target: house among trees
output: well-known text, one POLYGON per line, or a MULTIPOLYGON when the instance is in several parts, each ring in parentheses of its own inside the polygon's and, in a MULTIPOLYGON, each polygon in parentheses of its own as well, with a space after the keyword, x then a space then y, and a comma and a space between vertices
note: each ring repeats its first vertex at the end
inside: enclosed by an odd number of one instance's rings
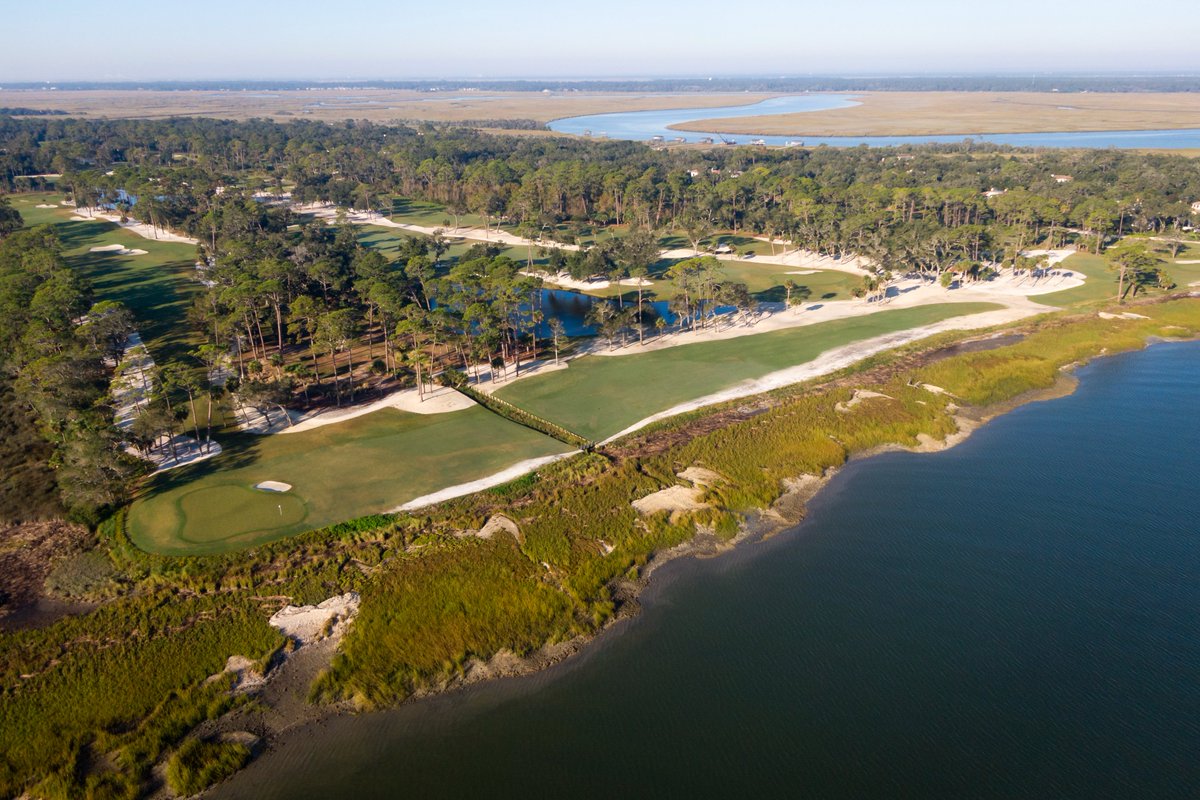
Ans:
POLYGON ((986 198, 990 198, 1000 196, 1006 194, 1007 190, 1000 190, 992 187, 987 191, 982 194, 986 198))
POLYGON ((1191 204, 1191 209, 1193 214, 1200 215, 1200 201, 1196 201, 1191 204))
POLYGON ((1068 175, 1064 175, 1052 174, 1051 176, 1057 183, 1062 184, 1068 183, 1074 180, 1073 176, 1068 175))

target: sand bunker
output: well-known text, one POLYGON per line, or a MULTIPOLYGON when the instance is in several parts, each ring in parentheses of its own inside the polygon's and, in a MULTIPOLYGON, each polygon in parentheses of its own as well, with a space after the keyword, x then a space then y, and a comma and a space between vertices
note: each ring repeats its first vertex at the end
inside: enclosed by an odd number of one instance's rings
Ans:
POLYGON ((109 244, 111 245, 98 246, 90 248, 88 252, 99 253, 109 253, 128 256, 133 255, 146 255, 147 251, 140 249, 131 249, 119 244, 109 244))
POLYGON ((360 597, 355 591, 343 595, 331 597, 314 606, 286 606, 274 614, 269 620, 269 624, 302 645, 318 641, 340 632, 341 627, 353 619, 359 609, 360 597))
POLYGON ((1141 319, 1149 319, 1149 317, 1142 315, 1130 312, 1119 313, 1099 312, 1098 315, 1101 319, 1111 320, 1118 319, 1132 320, 1141 319))
POLYGON ((289 492, 293 487, 289 484, 277 481, 268 480, 256 484, 254 488, 264 491, 275 492, 289 492))
POLYGON ((38 204, 35 208, 42 209, 54 209, 59 207, 51 204, 38 204))

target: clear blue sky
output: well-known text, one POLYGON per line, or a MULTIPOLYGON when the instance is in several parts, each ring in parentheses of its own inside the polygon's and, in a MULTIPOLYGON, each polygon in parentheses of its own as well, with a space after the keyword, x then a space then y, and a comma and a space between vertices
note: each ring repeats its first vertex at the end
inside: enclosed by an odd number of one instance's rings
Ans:
POLYGON ((1200 4, 1190 0, 1133 3, 1102 0, 604 0, 589 2, 530 0, 327 0, 203 0, 196 2, 129 0, 107 3, 96 0, 12 0, 1 4, 0 87, 5 81, 227 78, 348 79, 352 78, 782 74, 891 72, 1200 71, 1200 4))

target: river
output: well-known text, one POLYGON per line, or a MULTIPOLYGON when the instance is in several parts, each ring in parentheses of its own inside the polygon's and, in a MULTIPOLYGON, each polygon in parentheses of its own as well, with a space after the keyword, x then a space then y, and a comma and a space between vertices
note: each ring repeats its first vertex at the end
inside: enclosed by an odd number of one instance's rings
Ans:
POLYGON ((711 138, 719 144, 722 137, 743 144, 759 139, 769 145, 802 144, 806 146, 888 146, 935 143, 958 143, 966 139, 1024 147, 1147 148, 1175 149, 1200 147, 1200 129, 1115 131, 1051 132, 1041 133, 899 136, 794 136, 700 133, 673 130, 668 126, 703 119, 715 119, 819 111, 849 107, 858 104, 851 95, 814 94, 772 98, 755 104, 710 108, 689 108, 600 114, 559 119, 547 124, 550 129, 558 132, 647 142, 657 136, 669 141, 680 139, 689 143, 711 138))
POLYGON ((329 720, 292 736, 215 793, 224 798, 353 797, 676 797, 789 796, 823 798, 969 797, 1182 798, 1200 795, 1200 530, 1196 510, 1200 445, 1200 343, 1163 343, 1140 352, 1100 360, 1080 371, 1081 386, 1069 397, 1027 405, 993 421, 956 448, 933 455, 892 453, 850 463, 812 503, 808 519, 790 531, 712 559, 675 561, 655 575, 639 616, 610 630, 582 654, 542 674, 492 683, 386 712, 329 720))

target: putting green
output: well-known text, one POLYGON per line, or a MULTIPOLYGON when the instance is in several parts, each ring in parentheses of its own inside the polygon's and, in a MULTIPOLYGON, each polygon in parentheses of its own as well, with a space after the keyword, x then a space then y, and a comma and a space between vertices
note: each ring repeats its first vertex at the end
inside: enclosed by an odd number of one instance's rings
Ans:
POLYGON ((451 413, 420 416, 388 408, 347 421, 303 432, 265 436, 242 434, 222 438, 223 452, 217 457, 157 475, 129 508, 128 529, 131 539, 144 550, 173 555, 194 555, 235 550, 361 516, 389 511, 416 497, 489 476, 520 461, 569 451, 568 446, 477 407, 451 413), (252 487, 265 480, 281 481, 294 487, 286 493, 257 490, 252 487))
POLYGON ((232 483, 204 487, 182 494, 174 504, 178 514, 175 525, 182 532, 180 540, 197 544, 206 544, 228 538, 246 538, 269 533, 281 527, 289 527, 302 523, 309 513, 304 501, 288 493, 270 492, 232 483))
POLYGON ((503 399, 592 440, 602 440, 655 413, 781 369, 806 363, 829 349, 878 336, 931 324, 948 318, 1002 308, 990 303, 953 303, 877 312, 869 315, 717 341, 690 344, 628 356, 587 356, 570 362, 570 368, 524 379, 496 393, 503 399))

